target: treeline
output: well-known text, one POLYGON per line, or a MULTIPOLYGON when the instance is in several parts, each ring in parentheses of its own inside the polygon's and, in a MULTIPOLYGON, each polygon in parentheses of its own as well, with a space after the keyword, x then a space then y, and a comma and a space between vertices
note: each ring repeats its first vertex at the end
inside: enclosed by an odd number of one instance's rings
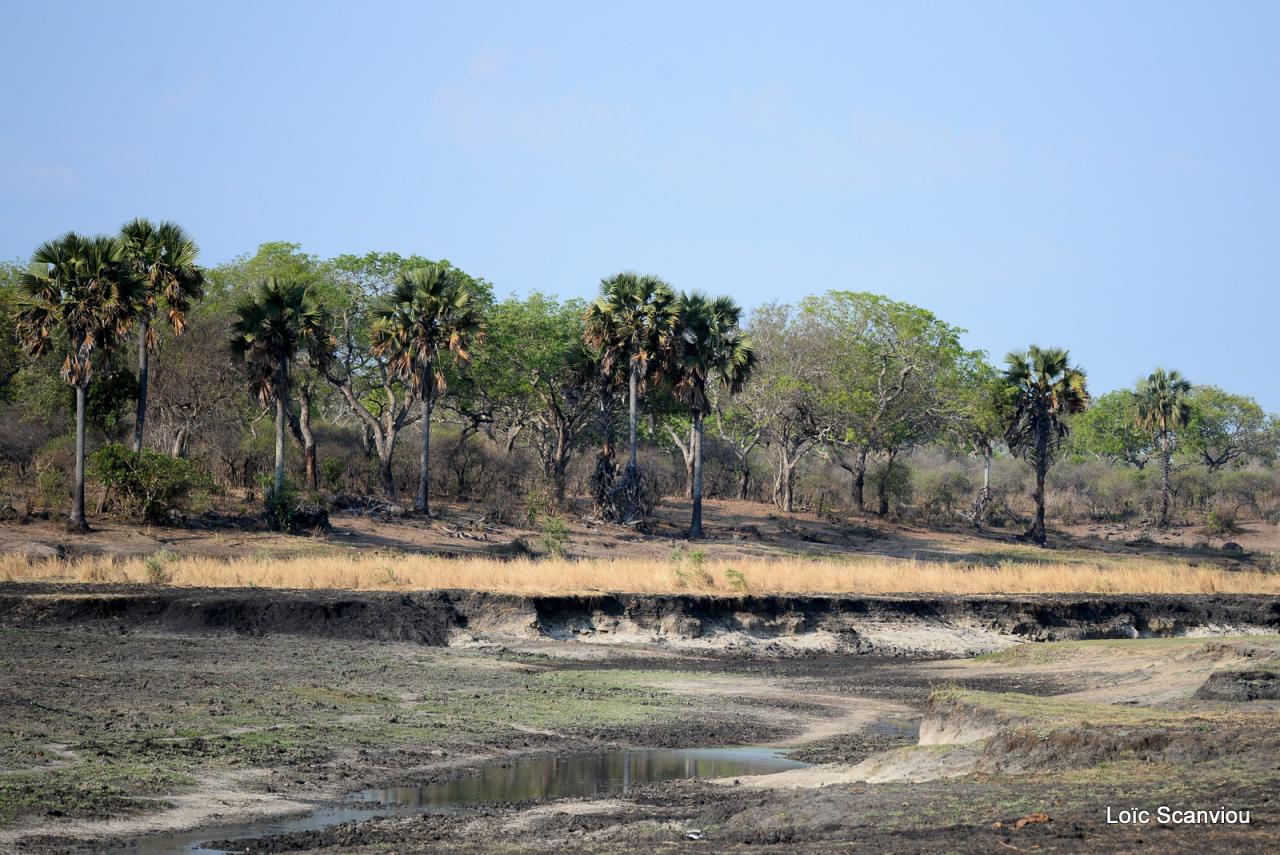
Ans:
MULTIPOLYGON (((663 496, 681 493, 694 500, 690 533, 701 535, 701 495, 770 501, 785 510, 858 511, 997 522, 1020 518, 1030 539, 1044 543, 1046 507, 1074 519, 1082 506, 1092 518, 1143 516, 1165 525, 1175 512, 1209 513, 1218 497, 1231 495, 1234 510, 1274 514, 1280 422, 1250 399, 1157 370, 1134 388, 1090 398, 1084 373, 1063 350, 1032 347, 997 366, 959 342, 962 331, 923 309, 869 293, 839 291, 757 308, 746 322, 732 299, 677 292, 659 278, 626 273, 605 279, 596 300, 497 297, 491 284, 444 261, 379 252, 320 260, 287 243, 264 244, 254 255, 202 269, 194 242, 176 226, 136 221, 114 238, 65 237, 38 248, 30 265, 8 264, 0 277, 0 306, 13 320, 0 347, 0 452, 12 491, 22 486, 47 502, 71 495, 73 528, 84 527, 84 475, 111 486, 109 493, 157 493, 238 488, 261 491, 277 513, 295 481, 314 494, 378 494, 391 503, 410 490, 421 512, 435 495, 482 503, 494 517, 556 512, 587 496, 596 515, 616 522, 643 523, 663 496)), ((131 510, 152 515, 167 502, 142 496, 131 510)))

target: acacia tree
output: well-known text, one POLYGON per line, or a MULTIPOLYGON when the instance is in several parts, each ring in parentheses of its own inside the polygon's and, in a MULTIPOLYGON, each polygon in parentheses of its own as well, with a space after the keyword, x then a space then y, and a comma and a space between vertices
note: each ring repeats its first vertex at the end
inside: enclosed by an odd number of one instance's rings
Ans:
POLYGON ((152 323, 162 308, 166 319, 177 335, 185 331, 192 302, 203 295, 204 275, 197 263, 199 249, 194 240, 176 223, 166 221, 156 224, 138 217, 121 228, 120 240, 124 257, 142 286, 137 312, 138 382, 133 448, 135 453, 142 452, 150 375, 150 358, 159 341, 152 323))
POLYGON ((1193 385, 1177 371, 1157 368, 1153 373, 1139 383, 1135 394, 1135 414, 1137 425, 1152 435, 1160 456, 1161 470, 1161 508, 1157 525, 1167 527, 1171 493, 1172 458, 1176 445, 1179 431, 1189 423, 1191 416, 1190 397, 1193 385))
POLYGON ((1010 451, 1024 458, 1033 468, 1036 480, 1034 499, 1036 506, 1035 519, 1023 538, 1043 546, 1046 542, 1045 517, 1045 477, 1069 431, 1068 416, 1087 410, 1089 400, 1084 369, 1071 365, 1068 350, 1060 348, 1042 348, 1032 344, 1026 352, 1012 352, 1006 356, 1005 380, 1009 387, 1010 408, 1004 437, 1010 451))
POLYGON ((400 274, 395 286, 371 311, 372 323, 371 336, 373 353, 388 360, 390 369, 412 384, 419 401, 422 426, 419 484, 414 509, 429 515, 430 418, 437 396, 447 388, 446 360, 463 364, 469 362, 471 345, 483 341, 485 332, 473 291, 464 274, 444 262, 410 268, 400 274))
POLYGON ((741 391, 755 364, 755 352, 750 340, 741 330, 742 309, 729 297, 710 298, 696 292, 682 293, 675 307, 674 333, 668 361, 673 390, 677 397, 688 404, 693 422, 693 463, 691 539, 703 537, 702 514, 703 487, 702 452, 705 417, 712 411, 708 395, 708 383, 718 383, 732 395, 741 391))
POLYGON ((800 305, 807 336, 812 336, 821 351, 821 407, 825 424, 824 443, 837 464, 851 474, 851 501, 858 511, 865 510, 864 486, 869 454, 876 452, 892 453, 903 448, 902 435, 923 439, 925 426, 940 422, 941 378, 952 373, 965 354, 958 341, 962 330, 945 323, 925 309, 865 292, 833 291, 819 297, 807 297, 800 305))
POLYGON ((600 355, 602 374, 607 377, 613 374, 619 364, 626 366, 628 380, 629 422, 629 462, 620 485, 614 490, 621 495, 614 514, 619 522, 631 522, 639 516, 641 490, 637 459, 638 443, 638 404, 645 382, 657 360, 669 343, 674 315, 675 294, 666 282, 655 276, 624 272, 601 281, 601 295, 589 305, 584 316, 584 343, 600 355))
POLYGON ((1271 466, 1280 450, 1280 419, 1269 417, 1255 399, 1248 396, 1233 394, 1211 385, 1196 385, 1190 395, 1191 417, 1185 431, 1184 448, 1212 471, 1219 471, 1231 465, 1253 460, 1271 466))
POLYGON ((66 530, 79 533, 89 531, 84 508, 86 421, 88 390, 95 360, 105 359, 130 329, 142 286, 125 260, 120 242, 108 236, 86 237, 73 232, 39 246, 33 254, 29 270, 19 279, 20 301, 15 323, 24 350, 38 358, 64 340, 67 352, 60 371, 62 380, 76 390, 76 430, 73 503, 66 530))
POLYGON ((291 365, 298 354, 304 351, 313 361, 324 362, 332 347, 329 335, 329 319, 311 284, 304 281, 266 277, 256 288, 236 301, 229 344, 233 359, 247 365, 251 390, 263 404, 275 403, 275 452, 274 491, 277 495, 283 490, 285 481, 285 434, 290 408, 291 365))
POLYGON ((1130 465, 1141 471, 1149 461, 1153 450, 1152 435, 1141 428, 1137 417, 1135 396, 1128 390, 1119 389, 1108 392, 1091 401, 1088 410, 1072 419, 1069 443, 1071 452, 1096 457, 1113 464, 1117 463, 1130 465))
POLYGON ((487 344, 473 361, 465 379, 470 391, 460 408, 471 407, 473 418, 487 412, 492 423, 505 433, 501 441, 509 453, 519 444, 534 451, 549 487, 551 503, 560 508, 565 503, 568 464, 590 429, 596 403, 592 385, 596 371, 582 341, 584 302, 575 298, 562 302, 536 291, 526 299, 509 298, 493 305, 486 319, 487 344))
POLYGON ((758 355, 757 366, 738 401, 751 421, 762 430, 774 471, 772 502, 785 511, 793 511, 795 479, 798 466, 822 438, 823 430, 818 417, 822 360, 815 337, 808 335, 790 305, 766 304, 753 311, 748 331, 758 355))

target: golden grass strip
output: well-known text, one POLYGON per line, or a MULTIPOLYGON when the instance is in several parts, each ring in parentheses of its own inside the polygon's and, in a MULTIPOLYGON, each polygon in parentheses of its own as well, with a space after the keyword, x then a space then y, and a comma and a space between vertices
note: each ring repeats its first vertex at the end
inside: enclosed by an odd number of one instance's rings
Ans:
POLYGON ((868 557, 836 561, 805 559, 773 559, 709 560, 704 563, 635 559, 606 560, 443 558, 423 555, 367 553, 288 557, 254 557, 229 560, 197 556, 114 559, 107 557, 33 561, 19 556, 0 557, 0 582, 147 583, 161 579, 176 586, 378 590, 467 589, 522 594, 606 592, 746 594, 925 594, 1071 593, 1124 594, 1280 594, 1280 574, 1226 569, 1147 559, 1091 563, 1007 562, 993 566, 868 557))

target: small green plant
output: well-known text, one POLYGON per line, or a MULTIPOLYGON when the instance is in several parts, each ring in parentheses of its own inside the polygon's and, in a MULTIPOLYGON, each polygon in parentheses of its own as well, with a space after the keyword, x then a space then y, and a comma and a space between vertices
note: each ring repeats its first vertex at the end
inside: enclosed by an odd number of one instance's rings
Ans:
POLYGON ((162 585, 169 584, 173 578, 172 574, 168 569, 169 564, 180 557, 176 552, 166 549, 161 549, 144 558, 144 570, 147 582, 154 585, 162 585))
POLYGON ((287 479, 280 490, 276 490, 273 483, 267 483, 264 487, 264 493, 265 515, 269 526, 276 531, 289 531, 293 528, 294 517, 299 507, 299 496, 297 488, 287 479))
POLYGON ((569 535, 568 525, 562 517, 547 517, 543 523, 541 531, 540 543, 549 555, 559 558, 564 556, 564 548, 568 541, 569 535))
POLYGON ((705 568, 706 554, 701 550, 694 550, 688 553, 682 546, 673 551, 672 556, 674 583, 677 588, 684 588, 699 585, 705 587, 714 587, 714 576, 705 568))
POLYGON ((745 592, 749 590, 749 585, 743 572, 734 568, 725 568, 724 575, 728 586, 732 591, 739 592, 745 592))
POLYGON ((1239 533, 1240 531, 1235 515, 1230 511, 1214 509, 1209 512, 1206 522, 1206 530, 1211 534, 1220 536, 1239 533))

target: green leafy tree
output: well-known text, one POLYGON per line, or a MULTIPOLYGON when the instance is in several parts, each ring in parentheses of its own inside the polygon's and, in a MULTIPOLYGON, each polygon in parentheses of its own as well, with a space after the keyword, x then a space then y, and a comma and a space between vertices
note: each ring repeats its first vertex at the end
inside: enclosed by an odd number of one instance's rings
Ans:
POLYGON ((95 363, 107 358, 130 329, 142 286, 125 261, 120 242, 108 236, 86 237, 70 232, 59 239, 42 244, 33 254, 29 271, 21 277, 19 310, 16 318, 18 334, 26 351, 37 358, 64 341, 67 352, 60 371, 62 380, 76 389, 76 436, 73 503, 66 529, 75 533, 88 531, 84 505, 86 421, 88 391, 95 363))
POLYGON ((446 264, 430 264, 401 272, 394 288, 372 308, 372 351, 387 360, 389 368, 413 386, 420 402, 422 429, 419 484, 414 507, 424 514, 429 513, 430 414, 438 395, 446 389, 448 362, 465 363, 470 361, 470 348, 484 339, 484 327, 473 289, 461 272, 446 264))
POLYGON ((1136 400, 1131 391, 1120 389, 1105 393, 1093 400, 1087 410, 1071 419, 1071 432, 1068 440, 1069 454, 1095 457, 1111 463, 1127 464, 1143 471, 1154 450, 1151 433, 1141 428, 1138 422, 1136 400))
POLYGON ((741 392, 755 365, 756 355, 750 340, 741 329, 742 310, 730 297, 712 299, 700 293, 681 293, 675 305, 674 332, 666 366, 675 396, 688 405, 693 421, 693 464, 692 509, 690 537, 695 539, 703 537, 702 513, 703 497, 702 450, 705 418, 713 411, 708 393, 708 384, 720 384, 732 395, 741 392))
POLYGON ((1212 471, 1217 471, 1252 460, 1272 466, 1279 450, 1280 424, 1275 417, 1269 417, 1254 398, 1233 394, 1213 385, 1196 385, 1191 394, 1191 418, 1182 435, 1186 440, 1181 444, 1186 452, 1195 457, 1212 471))
POLYGON ((805 299, 799 304, 805 337, 812 337, 824 375, 820 405, 824 426, 824 443, 838 465, 851 473, 851 500, 857 511, 865 510, 864 486, 869 454, 882 453, 893 456, 906 448, 939 435, 945 423, 949 386, 966 354, 958 339, 964 331, 945 323, 929 311, 879 295, 862 292, 835 291, 805 299))
POLYGON ((197 264, 199 250, 194 240, 176 223, 166 221, 157 224, 138 217, 121 228, 120 241, 125 259, 143 286, 137 313, 138 368, 133 450, 136 454, 142 450, 147 409, 148 385, 150 378, 150 358, 159 341, 152 323, 161 309, 176 334, 181 335, 186 328, 192 303, 202 297, 204 281, 203 269, 197 264))
POLYGON ((263 404, 275 403, 275 464, 273 494, 282 495, 285 488, 285 435, 290 407, 291 366, 298 355, 304 352, 317 361, 324 361, 332 346, 329 335, 329 319, 311 284, 305 281, 267 277, 251 292, 242 296, 236 303, 229 344, 234 360, 247 366, 251 390, 263 404))
POLYGON ((1152 435, 1160 457, 1161 469, 1161 507, 1157 523, 1162 527, 1167 526, 1171 496, 1172 459, 1177 443, 1179 432, 1190 422, 1192 409, 1190 398, 1193 385, 1177 371, 1158 368, 1151 375, 1139 382, 1135 395, 1135 416, 1137 425, 1152 435))
MULTIPOLYGON (((584 340, 588 347, 598 352, 602 358, 602 372, 609 376, 619 364, 626 365, 628 381, 629 421, 629 461, 624 478, 624 488, 631 491, 638 490, 638 405, 645 381, 669 342, 674 314, 675 294, 666 282, 655 276, 624 272, 602 281, 600 296, 590 304, 585 314, 584 340)), ((634 501, 622 502, 622 522, 633 520, 638 510, 634 501)))
POLYGON ((1089 403, 1085 371, 1071 364, 1068 350, 1060 348, 1041 348, 1033 344, 1026 352, 1011 352, 1006 358, 1007 367, 1005 373, 1010 404, 1005 439, 1010 451, 1026 459, 1033 469, 1036 481, 1034 496, 1036 507, 1035 520, 1023 537, 1042 546, 1046 543, 1045 516, 1045 477, 1069 432, 1068 416, 1087 410, 1089 403))
POLYGON ((483 407, 493 414, 493 422, 505 431, 503 441, 508 453, 520 442, 534 452, 550 489, 551 503, 561 507, 565 502, 568 464, 590 431, 596 403, 591 389, 589 360, 582 341, 584 302, 573 298, 562 302, 536 291, 524 299, 511 298, 495 303, 486 315, 486 345, 474 357, 463 381, 476 389, 468 397, 472 402, 484 397, 492 401, 483 407))

